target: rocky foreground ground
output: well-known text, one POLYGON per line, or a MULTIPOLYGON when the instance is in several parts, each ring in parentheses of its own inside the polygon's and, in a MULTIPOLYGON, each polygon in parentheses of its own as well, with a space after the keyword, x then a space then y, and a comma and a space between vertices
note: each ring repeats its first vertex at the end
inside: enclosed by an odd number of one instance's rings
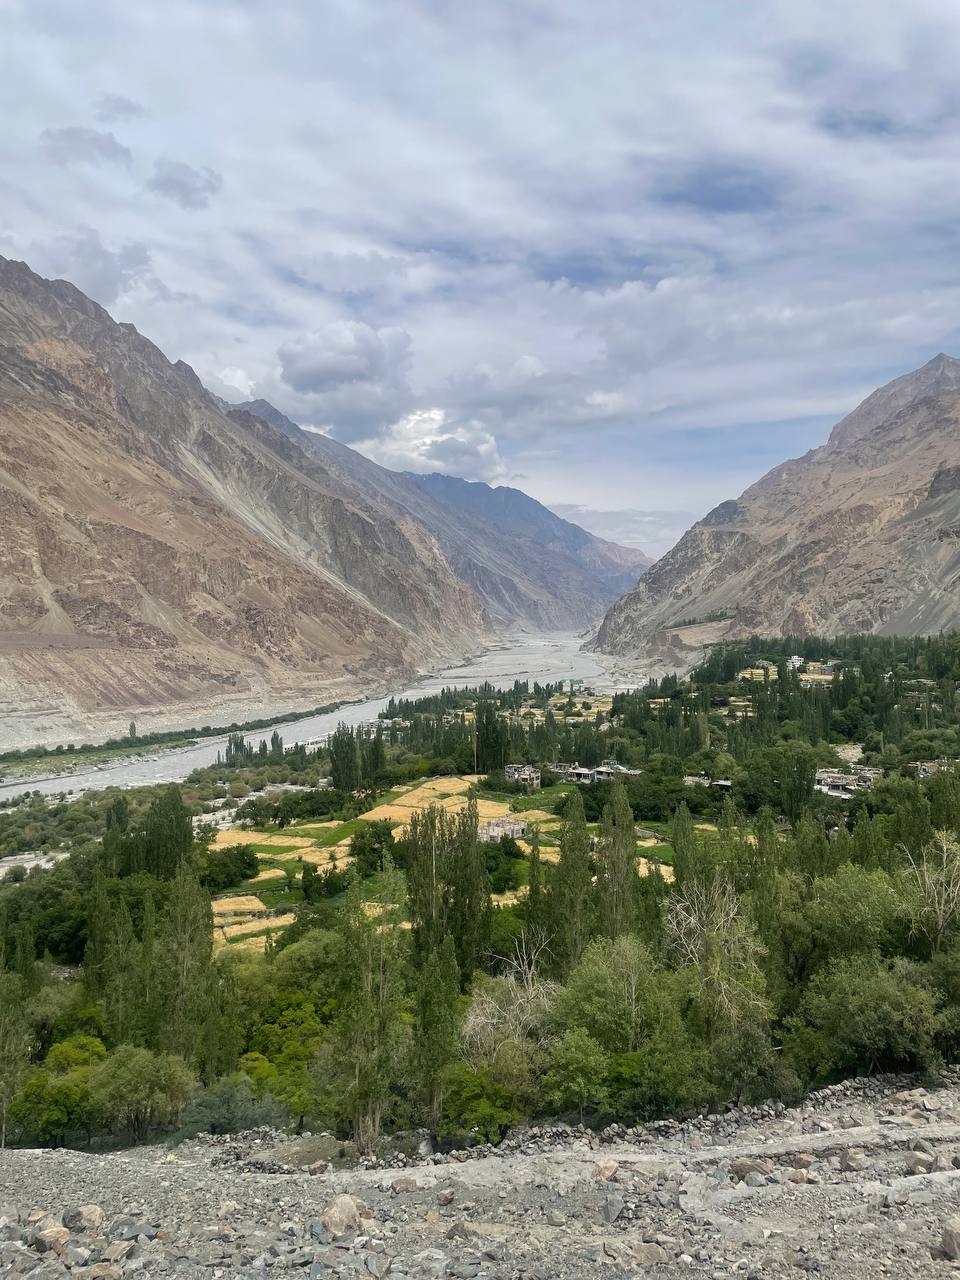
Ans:
POLYGON ((576 1277, 795 1276, 800 1272, 842 1278, 938 1276, 960 1270, 960 1076, 952 1071, 930 1092, 903 1078, 853 1082, 821 1092, 797 1110, 772 1105, 716 1117, 595 1133, 558 1126, 519 1133, 498 1150, 426 1156, 402 1168, 336 1169, 315 1159, 320 1139, 286 1139, 266 1131, 108 1155, 42 1150, 0 1151, 0 1273, 123 1280, 129 1275, 233 1277, 289 1271, 307 1277, 488 1277, 492 1280, 572 1280, 576 1277))

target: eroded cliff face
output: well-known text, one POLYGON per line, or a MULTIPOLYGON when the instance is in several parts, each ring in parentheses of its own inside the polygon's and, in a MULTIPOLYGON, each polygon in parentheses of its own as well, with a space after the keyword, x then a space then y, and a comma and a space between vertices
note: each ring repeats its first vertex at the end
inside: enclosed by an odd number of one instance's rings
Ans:
POLYGON ((526 624, 545 629, 583 628, 594 624, 609 605, 630 585, 650 562, 642 552, 607 542, 563 519, 519 490, 441 475, 416 475, 392 472, 330 438, 302 430, 265 400, 250 402, 231 415, 249 422, 258 418, 276 428, 294 446, 298 458, 315 458, 345 486, 358 492, 407 530, 416 529, 432 548, 474 592, 493 625, 526 624))
POLYGON ((723 503, 690 530, 607 614, 593 644, 602 652, 628 654, 667 643, 680 622, 727 615, 721 630, 731 635, 871 632, 922 634, 960 623, 960 361, 941 355, 920 369, 878 390, 835 427, 827 444, 773 470, 736 500, 723 503))
POLYGON ((64 737, 116 715, 182 706, 184 717, 280 701, 326 701, 409 676, 417 666, 476 644, 486 622, 476 593, 457 578, 433 540, 419 527, 391 521, 260 422, 240 423, 227 416, 186 366, 172 364, 130 327, 121 325, 67 284, 43 282, 20 263, 0 263, 0 740, 9 743, 64 737))
POLYGON ((589 626, 645 562, 639 553, 604 542, 558 518, 522 493, 449 481, 470 494, 470 502, 446 500, 417 478, 391 473, 332 440, 302 431, 265 402, 232 408, 208 393, 186 363, 172 363, 131 325, 120 324, 66 281, 44 281, 23 264, 0 259, 0 744, 66 740, 85 732, 115 732, 129 712, 142 724, 240 718, 355 694, 409 677, 417 668, 473 650, 496 630, 519 624, 561 629, 589 626))

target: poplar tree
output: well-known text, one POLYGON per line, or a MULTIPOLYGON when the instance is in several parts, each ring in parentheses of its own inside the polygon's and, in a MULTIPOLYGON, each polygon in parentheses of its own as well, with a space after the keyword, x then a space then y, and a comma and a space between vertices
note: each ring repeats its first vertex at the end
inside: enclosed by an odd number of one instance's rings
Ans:
POLYGON ((545 894, 543 880, 543 870, 540 851, 540 835, 539 826, 534 825, 529 835, 530 851, 528 863, 528 892, 523 907, 523 915, 528 928, 534 930, 542 930, 545 923, 545 894))
POLYGON ((609 804, 604 809, 601 839, 598 852, 598 883, 601 930, 612 939, 633 928, 636 919, 637 897, 636 838, 633 815, 625 789, 620 781, 613 782, 609 804))
POLYGON ((112 912, 107 932, 104 963, 103 1001, 112 1037, 115 1043, 123 1043, 130 1038, 133 1026, 137 995, 139 956, 130 914, 125 901, 121 899, 116 910, 112 912))
POLYGON ((97 1000, 103 995, 105 977, 105 965, 111 916, 111 908, 102 867, 98 862, 94 868, 92 885, 88 900, 87 911, 86 939, 83 964, 83 979, 88 995, 97 1000))
POLYGON ((460 973, 452 937, 448 934, 437 949, 431 952, 419 974, 416 997, 414 1060, 417 1087, 421 1095, 428 1124, 436 1131, 442 1112, 444 1071, 457 1057, 459 1045, 459 1011, 460 973))
POLYGON ((425 810, 415 811, 411 818, 407 840, 408 856, 407 880, 409 908, 417 957, 422 960, 438 947, 449 929, 450 901, 449 889, 452 876, 453 837, 451 817, 437 805, 431 805, 425 810))
POLYGON ((404 974, 408 945, 403 928, 404 897, 402 876, 389 866, 380 878, 378 896, 365 900, 360 882, 355 877, 347 893, 340 926, 341 962, 336 1016, 333 1028, 333 1059, 340 1080, 340 1102, 349 1117, 358 1151, 368 1155, 374 1151, 391 1091, 400 1078, 403 1053, 404 1011, 404 974))
POLYGON ((144 898, 140 940, 136 973, 135 1031, 137 1040, 150 1046, 156 1044, 163 1014, 162 1005, 162 977, 159 966, 160 954, 157 935, 156 911, 152 894, 148 891, 144 898))
POLYGON ((578 962, 590 935, 590 916, 592 881, 590 865, 590 845, 581 793, 575 790, 570 795, 565 806, 561 828, 559 857, 551 885, 549 914, 555 963, 559 973, 566 974, 578 962))
POLYGON ((28 1066, 31 1045, 26 1014, 26 985, 20 975, 0 970, 0 1148, 5 1147, 9 1111, 28 1066))
POLYGON ((350 793, 355 792, 361 785, 361 765, 359 745, 353 732, 348 726, 340 724, 330 739, 331 775, 334 788, 350 793))
POLYGON ((203 890, 195 873, 187 864, 182 864, 173 882, 167 913, 160 934, 160 959, 163 1017, 159 1030, 159 1038, 165 1050, 178 1054, 191 1063, 196 1063, 200 1055, 200 1041, 206 1017, 209 974, 212 958, 212 914, 209 896, 203 890))
POLYGON ((461 985, 466 987, 480 962, 489 942, 491 903, 486 867, 485 851, 478 838, 478 814, 476 801, 472 799, 455 820, 450 924, 454 939, 461 977, 461 985))

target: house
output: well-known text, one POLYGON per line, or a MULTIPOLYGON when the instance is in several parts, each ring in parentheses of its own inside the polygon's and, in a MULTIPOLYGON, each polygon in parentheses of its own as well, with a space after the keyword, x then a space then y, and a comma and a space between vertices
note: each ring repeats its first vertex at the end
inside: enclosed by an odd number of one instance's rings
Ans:
POLYGON ((541 772, 539 768, 524 764, 509 764, 504 767, 504 774, 507 780, 512 781, 524 786, 531 791, 539 790, 541 786, 541 772))
POLYGON ((574 764, 569 770, 568 779, 573 782, 580 784, 589 784, 595 782, 596 770, 574 764))
POLYGON ((603 761, 594 771, 595 781, 610 781, 616 778, 623 779, 627 777, 639 777, 643 771, 629 769, 619 764, 616 760, 609 759, 603 761))
POLYGON ((497 843, 504 835, 518 840, 527 834, 528 826, 527 822, 517 815, 509 815, 493 819, 481 825, 478 830, 478 840, 482 843, 497 843))
POLYGON ((796 671, 804 665, 805 659, 799 655, 793 655, 786 660, 786 665, 789 670, 796 671))
POLYGON ((682 780, 684 786, 688 787, 703 786, 705 787, 710 785, 710 778, 705 774, 699 775, 685 775, 682 780))
POLYGON ((847 799, 853 796, 857 791, 870 789, 878 778, 882 777, 882 770, 854 765, 850 773, 835 769, 825 768, 817 770, 815 777, 815 791, 838 798, 847 799))
POLYGON ((919 779, 932 777, 942 772, 953 772, 957 765, 957 761, 946 757, 935 760, 914 761, 903 767, 913 773, 919 779))

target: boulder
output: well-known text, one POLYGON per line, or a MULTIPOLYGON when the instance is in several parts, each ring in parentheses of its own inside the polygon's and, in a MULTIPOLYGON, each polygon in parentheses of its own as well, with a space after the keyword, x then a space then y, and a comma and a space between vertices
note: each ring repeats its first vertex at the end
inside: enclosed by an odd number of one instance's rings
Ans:
POLYGON ((337 1237, 360 1233, 360 1201, 355 1197, 345 1194, 336 1195, 327 1205, 322 1212, 320 1219, 324 1227, 332 1236, 337 1237))
POLYGON ((906 1160, 906 1168, 908 1173, 916 1175, 928 1174, 933 1168, 935 1163, 935 1157, 923 1151, 912 1151, 907 1153, 906 1160))
POLYGON ((617 1161, 608 1157, 601 1157, 595 1161, 592 1171, 593 1178, 600 1181, 609 1181, 616 1175, 619 1165, 617 1161))
POLYGON ((941 1243, 942 1248, 947 1257, 953 1260, 960 1260, 960 1216, 953 1216, 945 1222, 942 1230, 941 1243))
POLYGON ((624 1208, 625 1204, 623 1196, 616 1193, 608 1194, 600 1207, 600 1213, 603 1220, 607 1223, 611 1225, 618 1219, 624 1208))
POLYGON ((633 1254, 636 1261, 642 1265, 653 1265, 668 1262, 668 1254, 661 1246, 655 1243, 643 1243, 634 1247, 633 1254))
POLYGON ((393 1195, 416 1192, 420 1188, 416 1178, 411 1176, 402 1176, 394 1179, 390 1185, 390 1189, 393 1195))
POLYGON ((867 1168, 868 1162, 865 1154, 861 1149, 855 1148, 851 1148, 842 1153, 840 1166, 842 1171, 861 1171, 867 1168))
POLYGON ((62 1218, 64 1224, 68 1229, 76 1231, 97 1231, 104 1225, 106 1215, 101 1207, 95 1204, 86 1204, 65 1211, 62 1218))
POLYGON ((733 1159, 730 1164, 731 1173, 739 1180, 745 1182, 750 1174, 761 1174, 764 1178, 771 1172, 771 1166, 767 1161, 745 1157, 733 1159))

